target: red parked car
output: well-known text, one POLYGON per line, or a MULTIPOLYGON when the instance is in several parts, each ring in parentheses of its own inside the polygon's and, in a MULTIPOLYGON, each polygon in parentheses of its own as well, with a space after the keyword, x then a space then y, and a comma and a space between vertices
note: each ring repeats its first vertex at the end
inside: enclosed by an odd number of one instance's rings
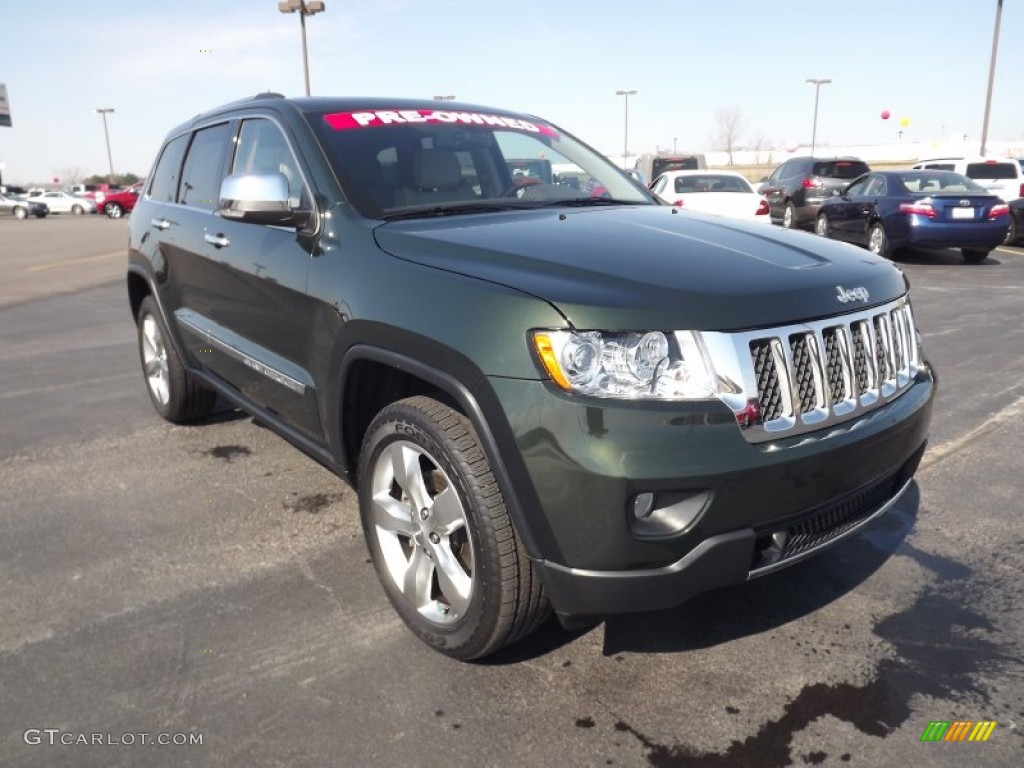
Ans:
POLYGON ((98 208, 109 217, 114 219, 121 218, 126 212, 130 212, 133 209, 138 198, 138 185, 134 185, 130 189, 113 192, 107 192, 104 197, 98 208))

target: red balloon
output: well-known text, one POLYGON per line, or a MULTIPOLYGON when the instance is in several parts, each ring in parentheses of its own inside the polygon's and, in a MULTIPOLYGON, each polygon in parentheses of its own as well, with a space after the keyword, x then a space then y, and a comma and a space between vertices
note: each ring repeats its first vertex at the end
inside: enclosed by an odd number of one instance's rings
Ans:
POLYGON ((890 111, 886 109, 887 110, 882 110, 881 115, 881 119, 886 120, 890 118, 890 111))

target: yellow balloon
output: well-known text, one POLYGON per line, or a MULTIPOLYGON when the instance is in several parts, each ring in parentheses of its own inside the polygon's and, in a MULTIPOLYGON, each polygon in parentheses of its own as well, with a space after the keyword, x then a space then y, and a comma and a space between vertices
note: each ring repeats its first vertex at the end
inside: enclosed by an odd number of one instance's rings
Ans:
POLYGON ((906 127, 910 124, 910 118, 905 116, 900 119, 900 126, 905 128, 906 127))

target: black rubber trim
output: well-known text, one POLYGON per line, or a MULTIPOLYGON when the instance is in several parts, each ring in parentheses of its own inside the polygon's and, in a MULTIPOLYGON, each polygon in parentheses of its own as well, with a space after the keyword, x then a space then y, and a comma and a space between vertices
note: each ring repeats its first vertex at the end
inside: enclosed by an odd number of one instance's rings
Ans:
MULTIPOLYGON (((460 380, 451 374, 411 357, 385 349, 365 344, 357 344, 350 348, 344 356, 340 373, 340 381, 345 382, 351 365, 360 360, 371 360, 406 371, 433 385, 453 398, 473 424, 490 462, 492 471, 498 479, 517 534, 528 556, 533 559, 552 552, 552 547, 543 548, 541 538, 554 541, 542 520, 531 520, 523 503, 524 488, 532 488, 524 466, 520 472, 510 471, 508 460, 499 447, 499 443, 477 395, 460 380)), ((486 386, 484 378, 476 387, 486 386)), ((500 408, 495 401, 494 408, 500 408)))
POLYGON ((659 610, 678 606, 700 593, 746 581, 754 550, 755 538, 753 529, 745 529, 706 539, 681 559, 665 567, 624 571, 604 571, 577 569, 542 560, 534 560, 534 566, 542 577, 548 596, 561 621, 565 624, 571 617, 595 616, 659 610))

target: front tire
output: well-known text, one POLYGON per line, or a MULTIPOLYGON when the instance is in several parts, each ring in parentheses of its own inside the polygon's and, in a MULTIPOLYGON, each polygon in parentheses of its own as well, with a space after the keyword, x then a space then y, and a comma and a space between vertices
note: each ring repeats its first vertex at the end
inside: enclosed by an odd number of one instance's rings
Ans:
POLYGON ((815 233, 820 236, 826 238, 830 237, 830 232, 829 223, 826 215, 822 213, 818 215, 815 224, 815 233))
POLYGON ((104 212, 109 218, 118 219, 122 217, 124 212, 123 207, 117 203, 109 203, 104 208, 104 212))
POLYGON ((15 207, 13 213, 13 214, 16 219, 23 220, 28 217, 28 212, 26 208, 20 207, 15 207))
POLYGON ((787 202, 783 213, 782 226, 787 229, 791 229, 795 227, 796 223, 796 210, 792 202, 787 202))
POLYGON ((186 423, 202 419, 212 412, 216 399, 216 393, 199 384, 188 374, 169 339, 168 333, 153 297, 148 295, 141 303, 137 317, 138 347, 150 399, 160 416, 173 423, 186 423))
POLYGON ((963 258, 969 263, 978 263, 983 262, 989 255, 989 250, 962 249, 963 258))
POLYGON ((388 599, 410 630, 426 643, 446 655, 463 661, 483 657, 532 632, 549 616, 549 604, 532 565, 515 534, 502 492, 471 423, 463 414, 431 398, 419 396, 399 401, 383 409, 373 420, 363 441, 358 470, 360 515, 369 552, 388 599))
POLYGON ((874 254, 887 259, 891 257, 892 253, 892 248, 884 228, 881 224, 876 222, 869 230, 868 237, 868 250, 874 254))
POLYGON ((71 213, 75 215, 84 215, 84 207, 78 204, 74 204, 71 209, 71 213))

